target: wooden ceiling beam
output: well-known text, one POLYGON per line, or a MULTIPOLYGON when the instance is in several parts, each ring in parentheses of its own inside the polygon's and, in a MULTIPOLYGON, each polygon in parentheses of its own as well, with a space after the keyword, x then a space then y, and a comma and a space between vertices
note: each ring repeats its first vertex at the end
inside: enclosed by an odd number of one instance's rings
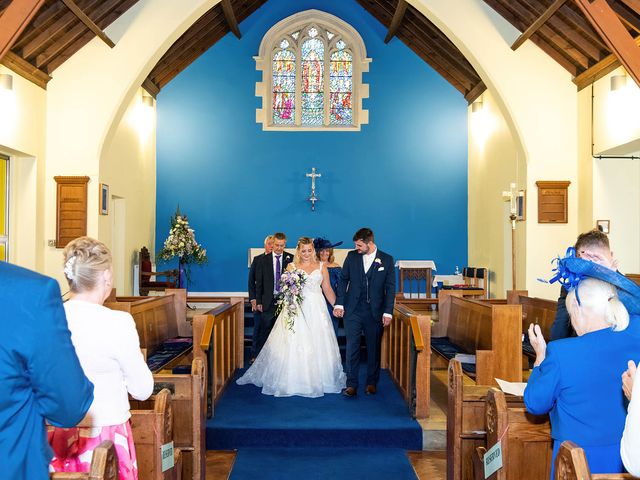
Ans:
POLYGON ((640 0, 622 0, 620 1, 624 4, 638 15, 640 15, 640 0))
MULTIPOLYGON (((39 68, 44 67, 49 74, 80 48, 86 44, 94 35, 89 29, 89 32, 83 23, 76 21, 74 26, 57 39, 41 53, 35 57, 35 65, 39 68), (62 61, 55 58, 61 54, 63 57, 62 61), (62 55, 65 51, 68 55, 62 55)), ((113 7, 112 2, 96 2, 98 6, 92 13, 94 17, 98 22, 111 14, 113 7)))
POLYGON ((225 19, 230 29, 239 40, 241 38, 241 34, 234 10, 230 0, 222 0, 221 3, 225 19))
MULTIPOLYGON (((137 2, 137 0, 110 0, 110 2, 100 2, 100 8, 91 13, 94 17, 101 16, 95 22, 99 27, 104 28, 109 25, 123 14, 127 10, 137 2), (117 7, 113 8, 115 3, 117 3, 117 7)), ((60 52, 46 64, 47 73, 51 73, 61 65, 85 45, 95 38, 95 36, 92 31, 84 29, 84 33, 60 52)))
MULTIPOLYGON (((52 44, 58 38, 71 29, 78 23, 78 19, 72 12, 68 10, 45 30, 39 31, 38 35, 27 43, 22 45, 22 57, 29 60, 34 58, 52 44)), ((99 4, 99 0, 95 0, 87 4, 85 8, 99 4)))
POLYGON ((111 48, 115 47, 115 43, 105 34, 103 30, 98 27, 90 17, 86 15, 84 11, 81 10, 73 0, 61 0, 74 14, 81 22, 99 38, 106 44, 111 48))
POLYGON ((197 49, 200 43, 208 37, 213 36, 222 32, 222 37, 225 33, 226 23, 223 16, 211 17, 209 23, 199 25, 199 30, 188 31, 175 43, 170 48, 151 71, 150 76, 159 85, 158 79, 162 77, 165 72, 171 70, 178 63, 185 54, 193 49, 197 49))
POLYGON ((181 55, 172 62, 159 71, 153 72, 154 76, 152 78, 157 85, 161 88, 188 66, 192 63, 226 34, 229 29, 224 22, 217 30, 210 32, 208 36, 203 38, 196 44, 191 47, 187 50, 182 50, 181 55))
POLYGON ((2 59, 10 50, 21 34, 45 2, 45 0, 13 0, 3 12, 0 18, 0 59, 2 59))
POLYGON ((384 43, 387 44, 395 35, 397 31, 401 24, 406 12, 408 5, 406 0, 398 0, 398 3, 389 27, 388 32, 384 40, 384 43))
POLYGON ((147 77, 144 81, 142 85, 142 89, 143 87, 153 98, 157 98, 157 94, 159 93, 160 89, 160 87, 154 83, 151 79, 152 78, 147 77))
POLYGON ((640 17, 634 11, 623 4, 619 2, 615 2, 610 5, 621 21, 630 29, 636 32, 636 33, 640 32, 640 17))
POLYGON ((555 0, 553 4, 528 28, 520 35, 512 45, 511 49, 515 51, 519 47, 537 31, 539 30, 541 26, 545 23, 555 14, 557 10, 565 4, 567 0, 555 0))
POLYGON ((434 51, 432 47, 419 39, 418 37, 405 35, 405 30, 398 32, 398 38, 423 59, 428 64, 444 77, 448 81, 464 94, 474 85, 468 76, 462 73, 452 65, 446 58, 434 51))
POLYGON ((470 106, 487 88, 483 81, 479 81, 466 95, 465 93, 465 98, 470 106))
POLYGON ((475 84, 479 77, 474 68, 452 42, 434 25, 425 18, 409 12, 401 32, 415 31, 417 37, 428 44, 432 50, 445 57, 452 66, 464 74, 465 78, 473 79, 472 83, 475 84))
POLYGON ((606 0, 575 0, 583 13, 620 61, 628 73, 634 80, 640 87, 640 49, 637 44, 622 24, 615 13, 608 4, 606 0))
POLYGON ((64 5, 57 1, 49 6, 45 5, 38 13, 38 14, 24 31, 14 45, 13 50, 18 50, 31 41, 44 29, 45 29, 55 22, 56 18, 62 14, 68 11, 64 5))
MULTIPOLYGON (((605 76, 622 65, 616 55, 611 54, 590 68, 575 77, 572 81, 576 84, 578 91, 579 91, 595 82, 597 80, 605 76)), ((640 37, 637 37, 634 42, 640 47, 640 37)))
POLYGON ((22 58, 10 51, 5 54, 5 55, 0 61, 0 63, 41 88, 46 89, 47 82, 51 80, 51 78, 48 74, 38 69, 22 58))

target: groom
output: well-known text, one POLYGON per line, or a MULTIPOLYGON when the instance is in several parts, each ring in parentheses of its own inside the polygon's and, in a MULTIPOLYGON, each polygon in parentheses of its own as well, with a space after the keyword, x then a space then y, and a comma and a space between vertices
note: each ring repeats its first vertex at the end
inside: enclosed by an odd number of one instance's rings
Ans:
POLYGON ((255 351, 255 357, 259 354, 267 339, 275 322, 275 315, 277 295, 280 293, 280 278, 282 273, 293 260, 293 256, 285 251, 286 243, 286 234, 279 232, 273 235, 273 249, 271 253, 266 254, 260 258, 256 265, 255 284, 256 290, 255 294, 256 302, 256 310, 262 314, 260 322, 256 333, 257 339, 257 343, 255 351))
POLYGON ((380 371, 381 342, 383 330, 391 322, 395 295, 395 274, 393 258, 378 249, 374 242, 374 233, 368 228, 362 228, 354 234, 355 250, 349 252, 344 263, 338 289, 334 313, 335 317, 343 317, 347 341, 346 352, 346 366, 347 382, 343 394, 349 398, 357 395, 360 358, 360 342, 362 333, 364 333, 367 350, 367 379, 366 394, 376 394, 380 371))

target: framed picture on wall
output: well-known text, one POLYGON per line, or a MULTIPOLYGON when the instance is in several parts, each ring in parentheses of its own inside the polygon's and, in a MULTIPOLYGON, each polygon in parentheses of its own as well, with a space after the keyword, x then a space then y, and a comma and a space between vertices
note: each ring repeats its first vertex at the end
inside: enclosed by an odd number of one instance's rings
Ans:
POLYGON ((100 185, 99 210, 100 215, 108 215, 109 195, 109 187, 107 184, 101 183, 100 185))
POLYGON ((597 229, 606 234, 610 234, 610 220, 597 220, 597 221, 596 225, 597 229))
POLYGON ((516 199, 516 221, 522 221, 526 220, 526 190, 519 190, 518 195, 516 199))

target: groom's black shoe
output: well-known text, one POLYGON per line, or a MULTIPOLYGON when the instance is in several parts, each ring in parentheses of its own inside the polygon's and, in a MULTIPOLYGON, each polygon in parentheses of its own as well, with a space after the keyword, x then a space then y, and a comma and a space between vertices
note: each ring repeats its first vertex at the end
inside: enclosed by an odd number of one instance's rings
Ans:
POLYGON ((347 397, 352 398, 350 397, 355 397, 357 394, 357 389, 354 387, 346 387, 346 388, 342 390, 342 394, 347 397))
POLYGON ((365 393, 368 395, 374 395, 377 393, 377 389, 375 385, 367 385, 366 388, 365 393))

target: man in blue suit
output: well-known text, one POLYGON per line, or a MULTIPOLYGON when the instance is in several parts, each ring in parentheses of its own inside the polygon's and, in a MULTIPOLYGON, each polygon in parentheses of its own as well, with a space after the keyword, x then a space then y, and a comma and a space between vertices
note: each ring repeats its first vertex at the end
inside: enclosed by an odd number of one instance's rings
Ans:
POLYGON ((58 284, 52 279, 4 262, 0 262, 0 417, 0 463, 2 470, 0 477, 15 480, 44 480, 49 478, 48 465, 52 455, 47 439, 44 420, 61 427, 72 427, 81 421, 93 401, 93 385, 84 374, 71 341, 58 284))
POLYGON ((380 374, 381 341, 384 328, 390 323, 394 307, 395 291, 395 274, 393 257, 379 250, 374 242, 374 233, 368 228, 362 228, 353 235, 355 250, 349 252, 344 263, 338 288, 334 313, 335 317, 343 317, 347 342, 346 349, 346 366, 347 382, 343 394, 349 398, 357 395, 360 358, 360 336, 364 333, 367 350, 367 384, 365 393, 375 395, 380 374))

